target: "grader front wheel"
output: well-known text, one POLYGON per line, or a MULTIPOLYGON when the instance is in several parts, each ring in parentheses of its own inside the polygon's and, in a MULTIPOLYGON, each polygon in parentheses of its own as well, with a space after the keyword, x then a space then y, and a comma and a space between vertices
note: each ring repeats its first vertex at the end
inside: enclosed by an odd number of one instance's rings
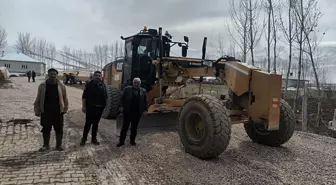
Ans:
POLYGON ((120 103, 121 103, 120 101, 121 93, 119 89, 114 87, 106 86, 107 94, 108 97, 107 98, 106 106, 102 114, 102 118, 107 119, 115 119, 119 115, 120 103))
POLYGON ((212 96, 208 95, 199 95, 188 98, 182 107, 178 117, 179 135, 186 152, 201 159, 209 159, 214 158, 220 155, 227 147, 229 143, 231 135, 231 123, 228 110, 224 107, 220 100, 212 96))
POLYGON ((274 131, 270 131, 266 130, 264 124, 254 124, 256 123, 245 124, 244 127, 247 134, 253 142, 254 142, 265 145, 275 147, 279 146, 287 142, 293 135, 295 127, 296 122, 295 120, 295 116, 293 111, 289 104, 284 100, 281 100, 280 105, 280 115, 279 130, 274 131))

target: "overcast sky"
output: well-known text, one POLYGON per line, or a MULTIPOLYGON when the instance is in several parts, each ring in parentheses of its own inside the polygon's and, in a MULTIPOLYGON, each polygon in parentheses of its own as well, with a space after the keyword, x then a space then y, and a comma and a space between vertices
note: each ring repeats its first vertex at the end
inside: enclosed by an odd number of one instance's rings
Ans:
MULTIPOLYGON (((99 44, 110 43, 115 40, 120 40, 121 35, 127 36, 136 33, 146 25, 149 27, 156 28, 162 25, 164 30, 170 31, 174 38, 182 40, 184 35, 188 35, 190 42, 192 48, 200 49, 203 37, 207 36, 211 38, 215 37, 219 33, 224 32, 224 21, 229 15, 229 4, 228 0, 168 0, 164 1, 156 0, 50 0, 0 0, 0 25, 6 28, 8 35, 8 43, 11 45, 15 43, 18 32, 29 32, 36 36, 40 36, 55 44, 58 49, 62 49, 63 45, 67 45, 72 48, 79 48, 91 50, 95 44, 99 44)), ((332 0, 320 0, 320 6, 324 15, 320 22, 320 30, 328 30, 323 40, 325 43, 336 43, 336 21, 335 17, 336 1, 332 0)))

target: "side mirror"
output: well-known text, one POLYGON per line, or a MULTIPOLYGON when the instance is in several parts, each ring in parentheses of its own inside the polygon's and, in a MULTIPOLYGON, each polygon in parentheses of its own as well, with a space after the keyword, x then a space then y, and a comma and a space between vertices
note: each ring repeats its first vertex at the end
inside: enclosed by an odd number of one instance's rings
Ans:
POLYGON ((189 38, 186 36, 184 36, 184 41, 188 43, 189 42, 189 38))
POLYGON ((187 55, 187 50, 188 50, 187 46, 182 46, 182 57, 186 57, 187 55))

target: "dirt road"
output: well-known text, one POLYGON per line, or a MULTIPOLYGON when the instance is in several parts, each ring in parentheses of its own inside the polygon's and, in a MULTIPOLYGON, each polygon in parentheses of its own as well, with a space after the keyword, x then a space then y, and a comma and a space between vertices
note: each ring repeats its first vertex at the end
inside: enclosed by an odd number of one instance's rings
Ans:
MULTIPOLYGON (((331 138, 306 133, 296 132, 291 140, 286 144, 279 148, 272 148, 252 143, 245 133, 242 125, 237 125, 233 126, 232 138, 228 149, 217 159, 209 161, 200 160, 185 153, 182 147, 177 133, 173 132, 150 133, 139 135, 137 141, 138 145, 136 147, 126 146, 122 148, 116 148, 115 121, 102 120, 100 124, 99 133, 99 137, 102 141, 102 145, 96 148, 90 145, 86 146, 90 159, 93 163, 86 164, 95 172, 100 184, 208 184, 306 184, 336 184, 336 140, 331 138)), ((67 142, 78 143, 82 129, 84 120, 84 114, 80 112, 82 90, 70 87, 67 87, 70 103, 70 110, 67 117, 67 123, 69 127, 80 134, 75 137, 68 137, 67 142)), ((21 89, 25 81, 18 78, 15 82, 21 89)), ((28 88, 33 92, 31 96, 35 96, 33 88, 36 88, 37 84, 29 84, 28 88)), ((4 92, 0 88, 0 93, 4 92)), ((0 102, 2 107, 5 105, 0 102)))

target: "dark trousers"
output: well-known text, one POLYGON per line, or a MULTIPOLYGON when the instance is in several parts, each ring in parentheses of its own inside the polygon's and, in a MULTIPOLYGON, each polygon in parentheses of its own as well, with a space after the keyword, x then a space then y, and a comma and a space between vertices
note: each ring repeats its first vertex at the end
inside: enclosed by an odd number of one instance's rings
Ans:
POLYGON ((33 82, 35 82, 35 76, 32 77, 33 82))
POLYGON ((137 133, 137 130, 138 126, 141 116, 140 114, 124 114, 123 117, 123 125, 120 134, 120 138, 119 142, 122 143, 124 143, 126 138, 128 129, 129 129, 129 125, 131 124, 131 129, 130 140, 131 142, 135 142, 136 137, 137 133))
POLYGON ((92 141, 96 140, 97 138, 98 125, 101 118, 102 114, 104 110, 104 107, 96 107, 92 106, 94 107, 87 107, 86 110, 86 120, 83 132, 83 137, 82 139, 86 141, 87 139, 88 134, 90 130, 92 124, 92 132, 91 130, 92 137, 92 141))
POLYGON ((43 133, 44 146, 49 146, 50 136, 50 134, 53 127, 56 135, 56 146, 58 147, 62 145, 63 132, 64 122, 64 116, 63 114, 59 114, 55 113, 57 114, 41 114, 41 124, 42 128, 41 132, 43 133))
POLYGON ((29 75, 28 78, 28 82, 30 82, 31 77, 29 75))

